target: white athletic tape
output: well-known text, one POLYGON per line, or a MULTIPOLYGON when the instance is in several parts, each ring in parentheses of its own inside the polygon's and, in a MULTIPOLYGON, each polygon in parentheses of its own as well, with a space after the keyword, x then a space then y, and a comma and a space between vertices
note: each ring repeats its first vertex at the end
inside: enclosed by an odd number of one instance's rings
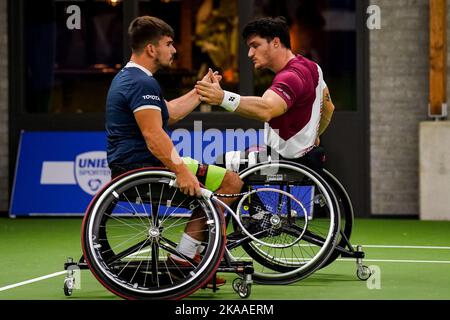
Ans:
POLYGON ((225 163, 226 169, 231 171, 238 172, 239 170, 241 159, 241 151, 230 151, 225 154, 225 163))
POLYGON ((255 152, 250 152, 248 155, 248 167, 250 167, 256 165, 258 162, 258 151, 253 151, 255 152))

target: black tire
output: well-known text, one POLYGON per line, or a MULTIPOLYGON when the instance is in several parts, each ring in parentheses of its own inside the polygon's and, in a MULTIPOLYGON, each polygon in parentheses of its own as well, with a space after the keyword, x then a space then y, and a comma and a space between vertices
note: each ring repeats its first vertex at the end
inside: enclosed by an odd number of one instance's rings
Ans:
POLYGON ((246 284, 242 283, 239 288, 238 291, 238 295, 239 293, 240 298, 244 299, 248 298, 251 294, 251 284, 246 284))
POLYGON ((85 259, 91 271, 103 286, 115 294, 126 299, 179 299, 191 294, 205 285, 214 274, 221 261, 224 252, 225 236, 223 232, 223 216, 217 212, 209 199, 185 196, 170 183, 176 178, 172 173, 162 170, 139 169, 123 175, 112 181, 100 192, 95 197, 90 204, 83 221, 82 234, 82 246, 85 259), (199 218, 205 220, 204 229, 205 237, 203 254, 196 260, 190 258, 187 265, 176 264, 170 255, 176 255, 180 259, 186 259, 176 249, 177 242, 181 237, 188 219, 174 215, 179 210, 192 215, 193 210, 201 211, 199 218))
MULTIPOLYGON (((339 235, 339 239, 336 247, 346 248, 348 246, 351 236, 352 230, 354 223, 354 213, 352 203, 350 198, 347 192, 344 187, 335 176, 334 176, 328 171, 324 169, 323 172, 324 172, 323 177, 327 183, 331 186, 336 196, 337 200, 339 204, 339 208, 341 220, 341 230, 339 235)), ((327 261, 322 267, 323 268, 327 266, 336 260, 341 254, 339 251, 335 250, 330 256, 327 261)))
POLYGON ((372 274, 370 268, 364 265, 359 267, 358 267, 356 272, 357 276, 361 281, 365 281, 369 279, 370 278, 372 274))
POLYGON ((64 282, 64 286, 63 288, 65 296, 69 297, 70 296, 72 295, 73 291, 73 289, 71 288, 69 288, 69 281, 70 281, 69 279, 65 279, 64 282))
MULTIPOLYGON (((276 255, 277 249, 267 248, 266 251, 252 241, 243 243, 242 248, 248 256, 256 262, 253 279, 256 283, 267 284, 289 284, 305 278, 321 267, 328 259, 333 252, 338 240, 340 225, 339 210, 336 198, 330 186, 317 174, 305 166, 285 161, 281 161, 274 163, 262 163, 238 173, 244 182, 244 190, 248 191, 262 183, 266 187, 273 187, 285 184, 290 186, 307 188, 320 191, 310 191, 310 199, 298 199, 305 203, 305 207, 312 210, 313 202, 318 198, 323 199, 328 210, 324 210, 324 218, 313 219, 308 224, 306 233, 297 245, 286 249, 281 249, 276 255), (266 170, 274 167, 278 168, 278 178, 262 174, 262 170, 266 170), (278 181, 270 181, 271 178, 278 181)), ((287 237, 297 237, 302 230, 295 223, 282 229, 280 234, 274 235, 274 241, 286 241, 287 237)), ((243 255, 235 251, 230 254, 237 260, 242 259, 243 255)), ((239 225, 233 220, 234 229, 239 232, 239 225)))
POLYGON ((238 293, 239 291, 239 289, 243 281, 241 278, 235 278, 232 283, 232 287, 235 292, 238 293))

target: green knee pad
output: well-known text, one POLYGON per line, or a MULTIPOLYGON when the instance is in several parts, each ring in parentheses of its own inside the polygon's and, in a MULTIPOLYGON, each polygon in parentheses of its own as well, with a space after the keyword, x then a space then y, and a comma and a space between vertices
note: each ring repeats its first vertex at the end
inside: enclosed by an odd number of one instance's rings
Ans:
MULTIPOLYGON (((206 176, 205 184, 205 188, 213 192, 217 190, 221 185, 223 180, 226 173, 226 169, 224 168, 213 165, 209 165, 206 176)), ((190 171, 196 176, 199 164, 198 161, 189 157, 183 157, 182 159, 190 171)))

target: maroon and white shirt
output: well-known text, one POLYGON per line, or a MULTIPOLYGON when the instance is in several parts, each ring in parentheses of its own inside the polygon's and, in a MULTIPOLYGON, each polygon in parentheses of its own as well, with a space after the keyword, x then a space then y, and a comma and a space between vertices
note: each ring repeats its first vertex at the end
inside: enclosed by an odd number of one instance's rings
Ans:
POLYGON ((320 66, 314 62, 309 60, 299 54, 295 59, 290 60, 286 66, 276 74, 269 89, 278 94, 287 104, 288 109, 286 113, 265 123, 265 143, 269 146, 277 151, 282 157, 291 159, 301 157, 312 149, 318 134, 323 98, 323 91, 326 86, 320 66))

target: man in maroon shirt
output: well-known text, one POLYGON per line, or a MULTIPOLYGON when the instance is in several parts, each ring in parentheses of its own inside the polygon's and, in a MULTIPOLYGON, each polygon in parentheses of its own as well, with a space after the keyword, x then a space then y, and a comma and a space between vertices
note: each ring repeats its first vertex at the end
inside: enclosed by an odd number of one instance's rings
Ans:
MULTIPOLYGON (((261 97, 251 96, 241 96, 232 92, 224 91, 217 80, 213 82, 199 81, 195 87, 201 96, 201 100, 212 105, 219 105, 231 112, 235 112, 243 116, 265 122, 265 141, 268 146, 278 152, 281 158, 292 160, 299 159, 307 160, 315 146, 320 144, 320 136, 326 129, 330 121, 334 110, 329 91, 323 79, 322 71, 319 65, 300 55, 295 55, 291 50, 289 29, 286 21, 282 16, 277 18, 261 18, 246 25, 243 31, 243 37, 249 47, 248 57, 253 61, 256 69, 269 69, 276 74, 270 87, 261 97)), ((314 167, 314 160, 306 162, 314 167)))

